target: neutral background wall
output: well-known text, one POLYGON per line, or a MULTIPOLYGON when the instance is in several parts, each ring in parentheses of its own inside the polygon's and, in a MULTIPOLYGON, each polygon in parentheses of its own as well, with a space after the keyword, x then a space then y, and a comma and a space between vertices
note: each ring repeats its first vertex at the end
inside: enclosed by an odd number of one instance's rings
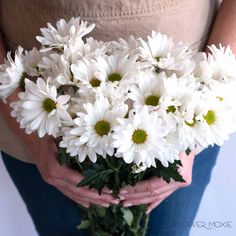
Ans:
MULTIPOLYGON (((194 223, 191 227, 191 232, 190 236, 232 236, 236 235, 236 183, 235 179, 236 169, 236 135, 234 135, 225 145, 220 152, 216 166, 214 168, 211 181, 206 190, 202 200, 201 205, 194 223)), ((38 236, 35 230, 31 219, 26 210, 26 208, 3 165, 1 157, 0 160, 0 235, 5 236, 38 236)), ((178 227, 188 227, 188 222, 182 222, 184 223, 178 227)))

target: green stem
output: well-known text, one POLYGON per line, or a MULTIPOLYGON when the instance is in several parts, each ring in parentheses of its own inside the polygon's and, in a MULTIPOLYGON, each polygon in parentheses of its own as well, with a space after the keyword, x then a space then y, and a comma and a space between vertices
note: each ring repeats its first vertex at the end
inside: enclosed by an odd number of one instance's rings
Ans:
POLYGON ((150 216, 145 213, 143 217, 143 224, 144 224, 142 229, 141 232, 140 236, 145 236, 147 231, 149 219, 150 216))
POLYGON ((117 168, 112 165, 108 158, 105 158, 105 161, 110 168, 116 172, 118 171, 117 168))
POLYGON ((91 222, 90 228, 91 234, 93 236, 97 235, 95 234, 96 232, 95 228, 95 224, 93 224, 93 219, 94 217, 91 209, 90 206, 87 210, 87 214, 89 219, 91 222))
POLYGON ((114 174, 114 179, 115 183, 113 189, 113 193, 116 197, 118 195, 120 188, 119 184, 120 186, 119 173, 117 170, 114 174))
POLYGON ((138 211, 135 217, 131 227, 134 229, 138 228, 143 214, 145 213, 143 209, 141 208, 143 207, 139 207, 138 205, 137 210, 138 211))

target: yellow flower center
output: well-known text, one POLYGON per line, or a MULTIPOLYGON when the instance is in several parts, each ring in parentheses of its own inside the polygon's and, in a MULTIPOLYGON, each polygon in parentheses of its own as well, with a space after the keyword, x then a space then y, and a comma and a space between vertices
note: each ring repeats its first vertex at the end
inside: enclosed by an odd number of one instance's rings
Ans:
POLYGON ((205 116, 204 117, 204 118, 208 124, 209 125, 211 125, 215 123, 216 119, 216 117, 214 111, 210 110, 209 110, 205 116))
POLYGON ((25 90, 25 79, 27 75, 26 71, 25 73, 24 71, 21 75, 19 82, 19 87, 20 85, 21 89, 25 90))
POLYGON ((100 120, 102 121, 98 121, 95 125, 94 127, 97 134, 101 136, 106 135, 110 132, 111 128, 110 123, 104 120, 100 120))
POLYGON ((56 104, 52 99, 48 98, 46 98, 43 102, 43 108, 46 112, 50 113, 52 110, 56 109, 56 104))
POLYGON ((176 107, 174 106, 169 106, 167 109, 167 113, 172 112, 170 113, 174 113, 176 111, 176 107))
POLYGON ((223 101, 225 99, 219 96, 215 97, 221 101, 223 101))
POLYGON ((108 81, 115 82, 116 81, 120 81, 122 78, 123 77, 119 74, 117 73, 113 73, 108 76, 108 81))
POLYGON ((137 129, 133 132, 132 137, 132 141, 137 144, 141 144, 146 142, 147 138, 148 135, 147 135, 146 131, 145 131, 141 129, 137 129))
POLYGON ((95 78, 94 77, 91 81, 90 79, 90 83, 92 87, 99 87, 101 83, 101 81, 99 79, 95 78))
POLYGON ((151 96, 146 97, 145 102, 146 105, 155 106, 157 106, 159 102, 160 97, 159 99, 159 97, 154 95, 149 95, 151 96))
POLYGON ((161 57, 160 56, 156 56, 155 58, 157 62, 159 62, 161 57))

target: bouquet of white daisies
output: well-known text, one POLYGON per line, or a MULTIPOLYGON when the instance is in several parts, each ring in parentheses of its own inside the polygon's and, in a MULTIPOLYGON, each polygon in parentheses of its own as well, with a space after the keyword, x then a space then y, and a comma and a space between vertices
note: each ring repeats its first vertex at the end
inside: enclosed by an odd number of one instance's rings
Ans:
MULTIPOLYGON (((42 35, 36 38, 42 45, 40 50, 34 48, 28 52, 19 46, 12 59, 10 51, 4 64, 0 66, 0 96, 4 102, 19 87, 23 90, 18 93, 19 100, 10 104, 12 111, 11 115, 16 118, 22 128, 29 134, 36 131, 40 138, 47 134, 60 139, 59 148, 59 162, 67 164, 81 172, 85 177, 78 185, 97 189, 99 194, 105 186, 113 190, 113 194, 117 196, 121 188, 128 185, 135 185, 138 181, 155 176, 161 177, 168 182, 172 179, 176 181, 184 181, 177 168, 181 163, 178 156, 181 151, 188 152, 196 147, 205 148, 210 145, 222 145, 236 129, 236 61, 230 47, 214 46, 209 47, 210 54, 192 51, 189 46, 182 42, 176 43, 165 35, 154 31, 146 39, 130 37, 116 41, 102 42, 91 37, 83 38, 92 31, 95 25, 90 25, 78 18, 73 18, 68 22, 62 19, 57 22, 55 27, 48 23, 47 28, 41 28, 42 35)), ((87 218, 81 223, 80 228, 90 227, 94 235, 115 235, 132 236, 145 235, 148 217, 145 213, 145 206, 125 208, 121 205, 107 208, 92 205, 87 211, 87 218)))

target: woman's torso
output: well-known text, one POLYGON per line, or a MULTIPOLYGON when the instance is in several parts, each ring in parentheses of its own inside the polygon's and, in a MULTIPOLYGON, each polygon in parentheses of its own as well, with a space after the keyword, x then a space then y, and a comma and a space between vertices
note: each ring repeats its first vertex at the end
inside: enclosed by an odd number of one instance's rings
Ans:
POLYGON ((35 36, 40 34, 40 28, 46 26, 47 22, 55 23, 58 19, 63 18, 68 19, 74 16, 81 16, 83 20, 96 23, 96 28, 91 35, 101 40, 109 40, 121 37, 127 38, 128 35, 132 34, 138 36, 144 37, 149 34, 153 30, 159 31, 173 37, 177 41, 185 41, 197 47, 203 45, 207 38, 213 18, 217 9, 219 0, 29 0, 0 0, 1 6, 0 18, 1 30, 2 30, 9 49, 15 49, 20 43, 23 47, 32 48, 36 43, 35 36))
MULTIPOLYGON (((58 19, 62 18, 69 19, 73 16, 81 16, 83 20, 86 20, 91 23, 96 23, 96 27, 90 35, 99 40, 114 40, 120 37, 126 38, 131 34, 138 37, 145 37, 153 30, 159 31, 173 37, 177 41, 184 41, 189 43, 193 48, 202 49, 205 45, 216 12, 219 5, 220 0, 29 0, 0 0, 0 28, 4 38, 7 49, 13 51, 20 45, 27 49, 34 47, 39 45, 34 37, 40 34, 40 28, 45 27, 47 22, 55 23, 58 19)), ((2 115, 0 113, 0 148, 19 159, 28 159, 25 147, 16 137, 11 131, 2 115)))

